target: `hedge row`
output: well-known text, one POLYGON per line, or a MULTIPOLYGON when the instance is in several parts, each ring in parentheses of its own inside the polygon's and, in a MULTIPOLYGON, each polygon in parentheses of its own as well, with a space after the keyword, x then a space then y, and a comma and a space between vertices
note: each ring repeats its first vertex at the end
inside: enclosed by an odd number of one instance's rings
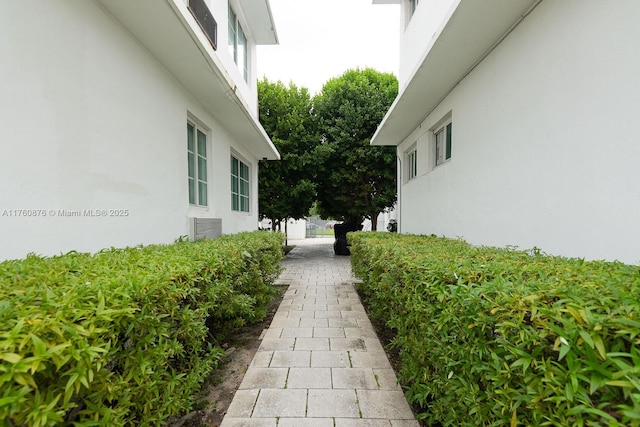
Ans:
POLYGON ((537 249, 530 252, 484 247, 474 247, 460 240, 386 233, 349 233, 353 271, 363 280, 361 288, 370 305, 373 314, 396 331, 393 344, 399 351, 401 362, 400 380, 410 401, 429 425, 529 426, 534 425, 574 426, 640 426, 640 267, 613 262, 594 262, 541 255, 537 249))
POLYGON ((73 252, 50 258, 30 256, 25 259, 0 263, 0 425, 29 426, 67 425, 90 426, 159 425, 171 415, 188 410, 193 403, 192 396, 224 352, 213 344, 217 335, 265 316, 265 304, 273 297, 272 283, 279 272, 283 240, 279 233, 252 232, 227 236, 214 240, 106 250, 94 255, 73 252))

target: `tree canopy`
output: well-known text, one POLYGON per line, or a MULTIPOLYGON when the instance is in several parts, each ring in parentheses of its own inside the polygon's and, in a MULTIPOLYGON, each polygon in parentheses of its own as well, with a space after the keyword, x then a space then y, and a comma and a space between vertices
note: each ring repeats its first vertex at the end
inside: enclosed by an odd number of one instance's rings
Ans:
POLYGON ((320 216, 357 224, 367 217, 375 230, 379 213, 392 207, 396 200, 396 147, 370 146, 370 140, 397 94, 398 82, 394 75, 370 69, 355 69, 329 80, 323 87, 321 92, 312 99, 306 88, 299 88, 291 83, 287 86, 280 82, 269 82, 266 78, 258 82, 259 120, 281 154, 281 161, 261 161, 259 171, 259 217, 271 219, 274 230, 286 218, 300 219, 306 216, 315 200, 320 216))
POLYGON ((318 206, 321 216, 342 220, 346 222, 359 223, 365 218, 369 218, 375 231, 378 213, 393 206, 396 200, 396 147, 370 146, 370 140, 396 96, 398 91, 398 82, 393 74, 379 72, 370 68, 349 70, 341 76, 329 80, 323 87, 321 93, 314 98, 314 111, 322 144, 322 159, 318 173, 318 206))
POLYGON ((300 219, 306 217, 316 197, 316 183, 315 150, 318 144, 317 126, 312 113, 312 100, 307 88, 299 88, 292 83, 287 86, 280 82, 271 83, 266 78, 258 83, 259 120, 281 155, 281 161, 261 161, 259 169, 259 218, 270 218, 274 231, 284 219, 300 219))

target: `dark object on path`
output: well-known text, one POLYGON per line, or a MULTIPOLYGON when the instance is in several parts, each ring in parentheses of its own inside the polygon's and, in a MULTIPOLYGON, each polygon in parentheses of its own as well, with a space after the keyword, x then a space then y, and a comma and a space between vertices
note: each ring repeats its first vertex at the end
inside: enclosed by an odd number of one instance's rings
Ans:
POLYGON ((351 255, 348 247, 346 234, 349 232, 362 230, 362 225, 354 223, 344 223, 340 224, 335 224, 334 227, 335 242, 334 243, 334 251, 335 255, 351 255))

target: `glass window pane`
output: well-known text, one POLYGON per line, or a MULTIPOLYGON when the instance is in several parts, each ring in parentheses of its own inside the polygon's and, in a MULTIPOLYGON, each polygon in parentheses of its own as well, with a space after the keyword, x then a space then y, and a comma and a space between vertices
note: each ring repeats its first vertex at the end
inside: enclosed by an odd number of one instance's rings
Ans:
POLYGON ((443 159, 443 130, 440 130, 436 135, 436 141, 435 145, 436 157, 435 155, 436 161, 436 165, 438 165, 442 163, 443 159))
POLYGON ((240 177, 247 180, 249 179, 249 170, 247 165, 241 162, 240 163, 240 177))
POLYGON ((417 152, 418 151, 414 150, 413 151, 409 153, 408 157, 409 179, 413 179, 417 174, 417 152))
POLYGON ((452 144, 452 125, 451 123, 447 125, 446 130, 446 159, 450 159, 451 158, 452 144))
POLYGON ((241 26, 238 24, 238 38, 237 59, 237 63, 239 68, 243 75, 244 80, 247 81, 248 77, 247 74, 248 66, 247 62, 248 56, 247 43, 246 38, 241 26))
POLYGON ((244 212, 248 212, 249 210, 249 202, 247 198, 242 197, 241 199, 241 203, 240 210, 244 212))
POLYGON ((194 127, 191 123, 187 123, 188 156, 188 182, 189 204, 196 204, 195 183, 194 179, 195 177, 194 138, 194 127))
POLYGON ((233 175, 237 176, 238 174, 238 161, 236 158, 232 157, 231 160, 231 171, 233 175))
POLYGON ((228 41, 229 51, 235 63, 237 63, 237 53, 236 48, 237 44, 236 37, 236 31, 237 19, 235 14, 229 5, 228 11, 228 15, 229 19, 228 24, 228 41))
POLYGON ((192 152, 188 152, 188 177, 191 179, 195 177, 195 162, 194 155, 192 152))
POLYGON ((241 180, 240 183, 240 189, 239 193, 244 196, 248 196, 249 193, 248 188, 248 182, 241 180))
POLYGON ((206 135, 202 132, 198 130, 197 134, 198 142, 197 140, 198 146, 198 154, 201 156, 206 157, 206 135))
POLYGON ((188 182, 189 202, 191 204, 196 204, 195 195, 195 183, 194 179, 190 178, 189 178, 188 182))
POLYGON ((202 181, 207 182, 207 165, 206 160, 204 157, 198 156, 198 179, 202 181))
POLYGON ((236 210, 235 211, 239 210, 239 198, 237 194, 232 194, 232 210, 236 210))
POLYGON ((187 122, 188 140, 188 150, 193 152, 194 150, 194 127, 192 124, 188 123, 187 122))
POLYGON ((207 184, 202 182, 198 182, 198 204, 204 206, 208 205, 207 204, 207 184))

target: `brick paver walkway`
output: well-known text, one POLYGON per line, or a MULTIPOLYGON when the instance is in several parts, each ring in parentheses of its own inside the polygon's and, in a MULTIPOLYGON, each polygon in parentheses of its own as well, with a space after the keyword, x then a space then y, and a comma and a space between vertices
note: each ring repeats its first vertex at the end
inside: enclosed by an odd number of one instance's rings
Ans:
POLYGON ((416 427, 418 424, 398 384, 394 373, 355 290, 348 257, 334 255, 331 238, 318 238, 292 242, 296 246, 282 263, 285 268, 279 279, 279 283, 290 285, 282 302, 228 410, 221 427, 257 426, 302 427, 416 427))

